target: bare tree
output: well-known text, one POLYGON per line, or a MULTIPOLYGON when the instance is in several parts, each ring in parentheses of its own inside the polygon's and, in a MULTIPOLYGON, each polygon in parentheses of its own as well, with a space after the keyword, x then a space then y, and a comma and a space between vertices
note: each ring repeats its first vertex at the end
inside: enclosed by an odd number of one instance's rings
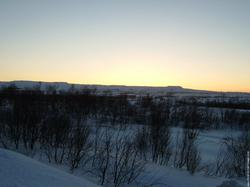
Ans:
POLYGON ((69 116, 65 114, 63 115, 59 113, 55 113, 55 114, 48 116, 48 118, 44 121, 42 126, 41 129, 41 136, 40 140, 42 149, 47 157, 49 162, 53 161, 51 160, 53 159, 55 163, 62 163, 64 159, 66 154, 67 146, 70 130, 70 121, 69 116))
POLYGON ((69 136, 68 149, 68 154, 67 159, 69 162, 70 166, 70 170, 73 172, 74 169, 78 168, 79 165, 82 160, 88 158, 86 158, 91 147, 91 144, 89 140, 90 131, 89 127, 81 123, 81 121, 80 119, 77 123, 77 125, 74 129, 73 127, 69 136))
POLYGON ((245 177, 247 172, 246 170, 247 156, 247 151, 250 150, 250 134, 247 130, 247 132, 242 132, 242 134, 238 137, 230 136, 226 137, 223 141, 223 146, 220 153, 219 157, 220 161, 224 161, 216 168, 217 172, 214 174, 220 173, 224 173, 226 176, 231 177, 245 177))
POLYGON ((114 148, 112 159, 110 178, 113 183, 115 187, 117 187, 124 183, 130 184, 132 182, 136 179, 143 169, 144 165, 142 161, 138 159, 139 157, 138 153, 133 144, 133 143, 129 142, 129 136, 124 136, 126 137, 120 136, 119 133, 115 139, 114 148))
POLYGON ((160 104, 153 106, 152 106, 150 119, 149 132, 149 142, 151 149, 152 161, 163 165, 167 165, 169 160, 172 153, 170 143, 171 145, 171 137, 170 130, 168 124, 169 111, 167 103, 160 103, 160 104))
POLYGON ((200 158, 200 154, 197 148, 196 142, 199 134, 199 131, 195 129, 183 129, 181 138, 180 136, 179 138, 179 134, 176 141, 176 146, 174 158, 174 166, 180 168, 187 167, 185 168, 193 174, 195 172, 199 165, 201 157, 200 158))
POLYGON ((140 155, 140 159, 141 158, 145 160, 147 160, 147 155, 149 144, 149 138, 148 131, 144 125, 143 128, 138 128, 136 133, 135 136, 134 143, 140 155))
POLYGON ((144 162, 140 158, 137 150, 134 144, 134 142, 130 142, 129 140, 131 136, 125 136, 119 132, 115 135, 106 129, 104 133, 102 143, 99 148, 94 162, 94 166, 97 175, 99 179, 99 183, 102 185, 105 184, 109 184, 113 186, 117 187, 125 183, 129 184, 133 182, 139 175, 142 171, 144 167, 144 162))
POLYGON ((108 130, 106 129, 104 136, 104 140, 103 138, 102 143, 100 146, 98 150, 94 164, 95 173, 99 179, 99 181, 100 185, 104 185, 105 182, 107 182, 108 172, 111 160, 112 142, 112 137, 108 130))

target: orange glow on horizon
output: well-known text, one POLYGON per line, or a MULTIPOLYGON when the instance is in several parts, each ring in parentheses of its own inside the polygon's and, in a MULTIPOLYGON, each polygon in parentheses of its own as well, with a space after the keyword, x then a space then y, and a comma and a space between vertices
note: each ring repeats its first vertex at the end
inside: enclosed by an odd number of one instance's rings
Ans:
POLYGON ((188 88, 205 90, 250 92, 250 37, 249 10, 250 0, 240 3, 236 2, 198 1, 177 3, 173 1, 163 1, 159 2, 153 1, 109 1, 105 2, 79 1, 75 3, 62 3, 42 1, 31 3, 14 0, 15 4, 7 1, 0 2, 0 21, 2 26, 0 30, 0 81, 27 80, 91 84, 140 86, 165 86, 174 85, 188 88))

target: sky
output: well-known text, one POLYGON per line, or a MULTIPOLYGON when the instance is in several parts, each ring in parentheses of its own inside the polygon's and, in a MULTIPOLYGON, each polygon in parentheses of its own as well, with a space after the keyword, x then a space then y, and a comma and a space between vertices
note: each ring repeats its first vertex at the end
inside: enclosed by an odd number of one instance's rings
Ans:
POLYGON ((112 0, 29 0, 0 0, 0 81, 23 80, 48 81, 50 82, 59 81, 72 83, 93 84, 118 85, 158 86, 171 86, 176 85, 188 88, 222 91, 235 91, 250 92, 250 0, 112 0))

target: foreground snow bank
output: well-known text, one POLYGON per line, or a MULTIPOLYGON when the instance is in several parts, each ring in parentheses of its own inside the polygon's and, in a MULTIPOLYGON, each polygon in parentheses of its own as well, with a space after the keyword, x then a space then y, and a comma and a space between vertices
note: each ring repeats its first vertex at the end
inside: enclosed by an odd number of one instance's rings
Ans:
POLYGON ((48 166, 38 162, 18 153, 0 148, 0 186, 3 187, 97 187, 97 185, 91 183, 85 180, 48 166))
POLYGON ((230 181, 225 181, 220 185, 216 187, 243 187, 243 186, 239 184, 235 181, 233 180, 228 180, 230 181))
POLYGON ((147 165, 145 173, 139 178, 140 182, 145 184, 145 186, 162 187, 215 187, 222 183, 225 179, 226 178, 212 177, 204 176, 200 173, 195 173, 197 174, 192 175, 188 172, 187 171, 169 167, 154 165, 156 164, 150 164, 148 165, 147 165))

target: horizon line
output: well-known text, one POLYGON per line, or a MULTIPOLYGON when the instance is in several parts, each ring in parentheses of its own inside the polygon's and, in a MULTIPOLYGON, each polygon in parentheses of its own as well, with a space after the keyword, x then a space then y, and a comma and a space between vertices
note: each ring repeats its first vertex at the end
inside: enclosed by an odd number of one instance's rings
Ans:
POLYGON ((118 86, 125 87, 140 87, 157 88, 175 87, 179 87, 183 89, 187 89, 197 91, 213 92, 222 93, 237 93, 250 94, 250 91, 226 91, 216 90, 200 89, 188 87, 185 87, 181 85, 169 85, 161 86, 143 85, 135 85, 117 84, 109 84, 93 83, 95 84, 89 83, 70 82, 64 81, 52 81, 34 80, 26 80, 23 79, 19 80, 11 80, 1 81, 0 79, 0 83, 3 82, 7 83, 10 82, 30 82, 53 83, 65 83, 70 85, 74 84, 75 85, 83 85, 100 86, 107 86, 114 87, 118 86))

